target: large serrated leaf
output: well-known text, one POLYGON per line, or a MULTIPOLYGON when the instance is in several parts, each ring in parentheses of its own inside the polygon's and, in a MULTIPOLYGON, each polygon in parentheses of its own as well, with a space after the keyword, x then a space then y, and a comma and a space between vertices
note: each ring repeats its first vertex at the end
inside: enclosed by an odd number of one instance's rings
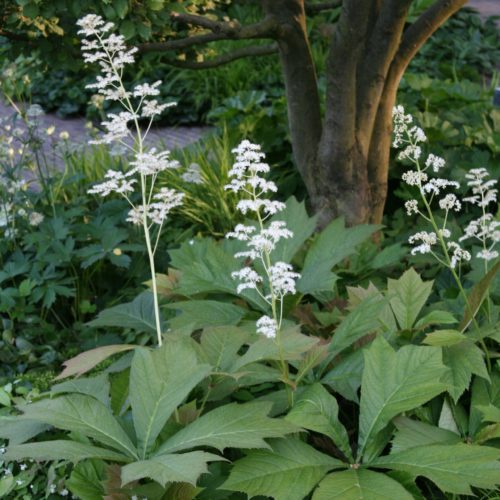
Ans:
POLYGON ((178 311, 181 314, 169 320, 170 327, 175 330, 190 325, 193 330, 212 326, 235 325, 242 319, 246 312, 244 309, 233 304, 210 300, 194 300, 171 303, 164 307, 178 311))
POLYGON ((235 403, 224 405, 209 412, 178 432, 159 448, 155 455, 159 455, 176 451, 181 451, 201 446, 207 446, 214 447, 222 451, 225 447, 244 448, 268 448, 268 444, 263 439, 280 437, 299 430, 297 427, 285 421, 268 417, 272 404, 268 402, 252 402, 239 405, 235 403))
POLYGON ((422 422, 405 417, 401 417, 394 418, 393 422, 397 430, 392 441, 391 454, 406 450, 411 448, 433 444, 455 444, 461 442, 461 437, 457 434, 448 430, 444 429, 422 422))
POLYGON ((473 373, 489 381, 488 372, 481 349, 472 342, 466 341, 454 345, 443 348, 443 363, 450 368, 449 377, 450 386, 448 390, 454 401, 456 403, 460 397, 469 386, 473 373))
POLYGON ((213 366, 214 371, 224 371, 228 370, 238 357, 237 354, 239 350, 247 340, 249 336, 246 332, 236 327, 220 327, 206 328, 203 332, 200 341, 201 347, 200 352, 204 359, 213 366))
POLYGON ((330 437, 335 444, 349 460, 353 460, 352 453, 347 432, 344 426, 339 420, 338 416, 339 408, 336 400, 321 384, 316 383, 305 390, 302 394, 295 402, 291 410, 286 417, 287 420, 300 427, 320 433, 330 437))
POLYGON ((298 439, 289 438, 284 440, 276 440, 271 443, 273 450, 260 450, 250 451, 245 458, 236 461, 228 479, 219 488, 234 491, 240 491, 246 493, 250 498, 257 495, 269 496, 277 500, 303 500, 329 470, 346 467, 346 464, 320 452, 298 439))
POLYGON ((155 457, 147 460, 139 461, 126 465, 122 469, 121 473, 122 483, 125 484, 144 478, 150 478, 165 487, 168 482, 184 482, 195 485, 200 475, 208 472, 207 467, 207 463, 211 461, 221 461, 226 459, 213 454, 201 451, 193 451, 188 453, 178 454, 169 454, 155 457))
POLYGON ((360 410, 359 452, 360 456, 370 441, 376 438, 377 433, 383 430, 395 416, 421 405, 447 389, 448 385, 440 381, 447 372, 447 368, 443 365, 440 349, 431 347, 423 347, 410 345, 403 347, 396 352, 382 337, 378 337, 365 352, 365 366, 362 379, 360 410))
POLYGON ((345 222, 342 217, 331 222, 320 234, 314 241, 309 250, 306 256, 300 279, 297 281, 297 289, 303 293, 312 293, 324 291, 331 291, 338 277, 331 272, 332 268, 348 256, 356 252, 356 246, 366 240, 377 230, 382 226, 368 225, 360 225, 349 228, 345 228, 345 222))
POLYGON ((170 339, 161 348, 154 351, 142 348, 136 350, 132 363, 130 379, 130 396, 134 425, 138 440, 139 456, 144 458, 170 416, 189 394, 194 387, 210 373, 211 367, 205 364, 199 364, 193 347, 188 343, 190 339, 170 339))
POLYGON ((48 425, 35 420, 21 419, 14 416, 0 416, 0 438, 8 439, 10 445, 20 444, 25 442, 49 428, 48 425))
POLYGON ((113 416, 110 410, 102 403, 91 396, 79 394, 72 394, 51 399, 44 399, 34 403, 24 405, 19 407, 23 414, 19 419, 35 420, 58 428, 81 433, 121 452, 130 457, 137 458, 137 452, 134 445, 124 430, 113 416))
POLYGON ((358 391, 361 385, 362 374, 364 367, 364 355, 362 349, 358 349, 339 360, 329 372, 322 378, 321 382, 326 385, 347 399, 359 403, 358 391))
POLYGON ((381 326, 378 317, 386 302, 384 298, 378 295, 372 295, 361 301, 344 319, 336 329, 332 338, 329 348, 332 357, 337 355, 350 346, 356 341, 371 333, 373 333, 381 326))
POLYGON ((23 444, 9 447, 3 457, 5 460, 22 460, 26 459, 43 460, 67 460, 73 462, 77 462, 89 458, 97 458, 117 462, 128 462, 130 457, 113 451, 82 443, 66 440, 55 440, 42 442, 23 444))
POLYGON ((237 282, 232 278, 231 273, 241 268, 240 262, 220 245, 211 239, 205 238, 191 242, 186 242, 178 249, 170 251, 171 261, 171 266, 180 271, 180 280, 173 292, 177 294, 192 297, 202 293, 224 293, 243 296, 248 302, 257 308, 266 311, 268 307, 267 303, 253 290, 245 290, 241 294, 237 293, 237 282))
POLYGON ((95 377, 75 379, 63 382, 52 386, 51 391, 53 394, 72 393, 76 393, 88 395, 94 397, 105 405, 108 405, 109 400, 110 384, 108 379, 108 375, 103 373, 95 377))
POLYGON ((290 262, 294 256, 304 243, 312 234, 316 227, 317 216, 309 217, 306 210, 304 202, 297 201, 295 197, 290 197, 286 202, 286 209, 274 216, 269 220, 274 221, 284 221, 287 227, 294 235, 290 238, 285 238, 280 240, 277 244, 275 249, 272 254, 273 261, 277 261, 290 262))
MULTIPOLYGON (((97 318, 89 322, 88 325, 94 327, 111 327, 130 328, 137 331, 156 334, 156 329, 154 303, 153 294, 149 291, 144 291, 131 302, 115 306, 104 310, 100 312, 97 318)), ((164 326, 163 319, 161 322, 163 332, 164 326)))
POLYGON ((230 368, 229 372, 236 372, 248 364, 264 360, 278 360, 282 357, 287 360, 301 359, 301 354, 309 350, 320 341, 318 338, 304 335, 299 332, 297 328, 291 328, 281 331, 281 345, 279 345, 273 339, 261 338, 251 345, 245 354, 238 358, 230 368))
POLYGON ((414 477, 423 476, 434 482, 442 491, 457 494, 472 495, 471 486, 482 488, 494 489, 496 485, 500 484, 500 450, 491 447, 471 445, 459 443, 454 445, 430 445, 413 448, 391 455, 378 458, 371 463, 371 467, 392 469, 411 473, 414 477))
POLYGON ((421 310, 425 304, 432 290, 433 282, 424 282, 413 268, 409 268, 398 280, 388 279, 388 294, 390 303, 399 325, 401 329, 411 329, 413 326, 421 310))
POLYGON ((313 495, 312 500, 413 500, 413 496, 398 482, 384 474, 364 469, 360 469, 356 470, 352 469, 347 471, 335 472, 325 477, 320 483, 313 495))

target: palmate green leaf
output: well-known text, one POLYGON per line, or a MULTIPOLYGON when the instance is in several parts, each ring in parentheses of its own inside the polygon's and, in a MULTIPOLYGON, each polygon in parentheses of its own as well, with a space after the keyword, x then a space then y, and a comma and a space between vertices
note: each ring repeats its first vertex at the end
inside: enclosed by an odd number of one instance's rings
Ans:
POLYGON ((202 416, 167 440, 155 453, 156 456, 201 446, 215 447, 221 451, 228 447, 241 448, 265 448, 269 446, 263 439, 281 437, 300 429, 294 425, 281 419, 275 419, 268 417, 273 403, 253 401, 245 404, 238 404, 234 403, 221 406, 202 416))
POLYGON ((433 282, 424 282, 413 268, 409 268, 398 280, 388 279, 388 297, 395 316, 401 329, 411 329, 413 326, 422 308, 425 304, 432 290, 433 282))
POLYGON ((422 317, 415 323, 414 328, 423 328, 431 325, 452 324, 457 323, 457 321, 453 315, 449 311, 434 310, 422 317))
POLYGON ((322 480, 313 495, 312 500, 413 500, 413 496, 398 482, 386 475, 365 469, 352 470, 331 473, 322 480))
POLYGON ((427 345, 434 346, 451 346, 462 342, 468 338, 462 333, 456 330, 437 330, 426 335, 426 336, 422 342, 427 345))
POLYGON ((447 389, 448 385, 440 381, 448 371, 442 362, 440 349, 432 347, 423 347, 410 345, 402 347, 397 353, 382 337, 378 337, 365 352, 365 367, 363 373, 361 391, 359 435, 359 450, 360 456, 370 441, 376 439, 376 434, 384 429, 395 416, 421 405, 447 389))
POLYGON ((307 336, 300 333, 298 327, 286 329, 281 332, 281 349, 274 340, 263 337, 252 344, 244 355, 238 358, 228 371, 232 372, 236 372, 248 364, 263 360, 280 359, 282 355, 284 359, 289 360, 300 359, 302 353, 309 351, 312 347, 318 343, 319 339, 314 337, 307 336))
POLYGON ((481 349, 471 341, 465 341, 465 342, 442 348, 444 364, 450 368, 448 379, 450 385, 448 392, 456 403, 465 390, 469 387, 473 373, 489 381, 488 372, 481 349))
POLYGON ((195 485, 200 475, 208 472, 207 463, 213 461, 224 461, 225 459, 217 455, 201 451, 193 451, 188 453, 178 454, 168 454, 154 457, 147 460, 139 461, 123 466, 121 474, 122 484, 126 484, 144 478, 150 478, 165 487, 168 482, 183 482, 195 485))
POLYGON ((101 482, 105 467, 104 462, 99 460, 86 460, 75 465, 73 468, 69 479, 65 482, 65 486, 70 489, 72 494, 86 500, 102 500, 105 495, 105 491, 101 482))
POLYGON ((366 240, 376 231, 382 227, 378 225, 359 225, 346 229, 344 218, 338 218, 330 223, 317 237, 312 244, 306 256, 300 278, 297 282, 297 289, 302 293, 312 293, 326 291, 331 291, 338 277, 331 272, 333 267, 348 256, 356 252, 356 246, 366 240))
POLYGON ((205 364, 199 364, 194 348, 190 344, 190 339, 180 339, 172 338, 160 348, 154 351, 144 348, 137 349, 132 362, 130 381, 130 398, 140 457, 145 458, 148 450, 152 445, 163 427, 173 412, 183 401, 195 386, 210 373, 211 367, 205 364))
POLYGON ((488 425, 482 428, 474 437, 474 444, 481 444, 490 440, 500 438, 500 423, 496 423, 494 424, 488 425))
POLYGON ((7 439, 9 440, 9 444, 12 445, 23 443, 29 440, 33 437, 48 429, 48 425, 35 420, 22 419, 12 416, 2 416, 0 419, 0 438, 7 439))
POLYGON ((246 332, 234 326, 211 327, 203 330, 200 341, 200 354, 209 364, 213 366, 214 371, 227 371, 238 357, 237 353, 243 345, 248 340, 249 336, 246 332))
MULTIPOLYGON (((230 253, 212 239, 205 238, 193 240, 193 244, 186 242, 177 249, 170 251, 171 261, 170 265, 181 272, 180 284, 173 290, 177 294, 191 297, 202 293, 216 293, 220 292, 237 295, 237 282, 231 277, 231 273, 241 268, 241 263, 230 253)), ((254 291, 246 290, 241 294, 251 304, 265 311, 268 307, 265 301, 254 291)))
POLYGON ((179 285, 175 289, 176 293, 190 297, 201 293, 218 292, 234 293, 236 289, 234 281, 231 276, 231 272, 239 269, 239 263, 231 254, 226 252, 213 239, 195 239, 192 243, 186 241, 178 248, 169 252, 171 259, 170 265, 182 273, 179 285))
POLYGON ((127 369, 111 375, 111 386, 110 393, 111 399, 110 403, 112 411, 116 415, 121 415, 128 406, 128 405, 130 374, 130 369, 127 369))
POLYGON ((410 473, 415 477, 423 476, 434 482, 442 491, 457 494, 472 495, 471 487, 494 489, 496 485, 500 484, 500 450, 489 447, 458 443, 453 445, 428 445, 410 449, 397 453, 377 458, 371 463, 370 467, 399 470, 410 473))
POLYGON ((26 459, 43 460, 67 460, 71 462, 78 462, 85 459, 94 458, 116 462, 127 462, 132 459, 128 456, 106 449, 82 443, 66 440, 54 440, 41 442, 24 444, 9 447, 3 457, 5 460, 22 460, 26 459))
POLYGON ((330 437, 335 444, 344 454, 349 460, 353 460, 352 453, 347 432, 343 424, 339 421, 338 414, 339 408, 336 400, 321 384, 317 383, 306 389, 302 395, 297 399, 291 410, 286 417, 287 420, 300 427, 320 433, 330 437))
POLYGON ((303 500, 329 470, 347 467, 347 465, 329 456, 319 452, 307 444, 297 439, 288 438, 271 442, 272 450, 258 450, 250 451, 245 458, 236 461, 227 481, 221 485, 220 489, 245 492, 250 498, 257 495, 268 496, 276 500, 303 500))
POLYGON ((362 374, 364 367, 364 349, 360 349, 348 354, 336 363, 333 368, 322 378, 321 382, 329 387, 347 399, 359 403, 358 391, 361 385, 362 374))
POLYGON ((34 420, 51 425, 57 428, 81 433, 121 452, 130 457, 137 458, 136 448, 124 430, 113 416, 109 408, 91 396, 78 394, 66 395, 52 399, 46 399, 18 407, 24 413, 18 419, 34 420))
POLYGON ((491 404, 487 405, 477 405, 476 408, 482 413, 484 421, 489 422, 500 423, 500 408, 491 404))
POLYGON ((381 326, 378 317, 386 302, 384 298, 378 295, 372 295, 360 302, 345 318, 336 329, 333 335, 329 349, 332 357, 336 356, 355 342, 365 336, 375 331, 381 326))
POLYGON ((169 320, 170 327, 175 330, 190 325, 193 330, 212 326, 235 325, 242 319, 246 312, 244 309, 233 304, 211 300, 192 300, 172 303, 165 306, 166 308, 175 310, 180 312, 180 315, 169 320))
POLYGON ((397 430, 392 441, 391 454, 406 450, 415 447, 436 444, 455 444, 461 442, 461 436, 448 430, 405 417, 399 416, 394 419, 393 422, 397 430))
POLYGON ((484 421, 484 414, 482 410, 490 405, 500 408, 500 373, 493 371, 490 376, 491 378, 491 384, 484 379, 477 377, 474 378, 471 388, 471 401, 468 430, 470 435, 474 436, 478 432, 484 421))
POLYGON ((273 216, 269 221, 284 221, 287 227, 294 235, 290 238, 283 238, 277 244, 275 250, 273 250, 272 257, 274 261, 290 262, 294 256, 304 243, 313 233, 316 227, 317 216, 309 217, 303 201, 299 202, 292 196, 286 200, 286 208, 281 212, 273 216))
MULTIPOLYGON (((87 324, 92 327, 112 327, 129 328, 141 332, 156 334, 155 312, 154 307, 154 300, 152 292, 148 290, 138 295, 132 302, 121 304, 104 310, 100 312, 97 318, 87 324)), ((164 323, 161 319, 162 331, 164 328, 164 323)))
POLYGON ((109 382, 108 375, 103 373, 95 377, 74 379, 57 384, 51 387, 51 393, 55 394, 70 393, 74 393, 85 394, 94 397, 105 405, 108 405, 109 401, 110 384, 109 382))

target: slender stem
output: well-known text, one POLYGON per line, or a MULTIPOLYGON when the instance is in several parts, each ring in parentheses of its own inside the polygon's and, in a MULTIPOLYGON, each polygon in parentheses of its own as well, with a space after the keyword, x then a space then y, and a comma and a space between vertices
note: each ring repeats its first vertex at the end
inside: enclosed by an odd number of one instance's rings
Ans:
MULTIPOLYGON (((445 260, 445 265, 450 271, 456 283, 460 293, 465 303, 465 306, 471 318, 471 320, 477 332, 478 340, 484 352, 487 366, 489 371, 491 371, 491 364, 487 347, 484 342, 484 340, 480 337, 479 326, 475 318, 475 313, 473 311, 466 293, 463 287, 460 279, 452 265, 447 246, 444 240, 443 231, 445 227, 448 214, 448 209, 446 212, 445 223, 441 230, 438 226, 429 203, 421 186, 419 186, 419 190, 422 201, 426 209, 428 215, 428 219, 432 226, 441 246, 445 260)), ((419 172, 422 172, 418 159, 415 164, 419 172)))

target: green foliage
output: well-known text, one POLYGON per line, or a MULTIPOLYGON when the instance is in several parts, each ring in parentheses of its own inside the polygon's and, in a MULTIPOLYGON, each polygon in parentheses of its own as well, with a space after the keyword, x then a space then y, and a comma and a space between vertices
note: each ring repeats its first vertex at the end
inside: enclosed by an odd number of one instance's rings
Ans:
POLYGON ((363 469, 357 469, 331 474, 321 481, 313 496, 313 500, 323 500, 338 499, 353 500, 361 498, 368 498, 375 500, 409 500, 414 498, 401 484, 386 475, 363 469))
POLYGON ((271 496, 276 500, 283 500, 289 498, 296 500, 302 500, 318 482, 329 469, 342 468, 342 463, 335 459, 318 451, 299 440, 290 438, 271 442, 272 450, 257 450, 248 452, 247 456, 236 463, 227 481, 222 485, 222 489, 245 492, 251 497, 257 495, 271 496))
MULTIPOLYGON (((49 424, 59 429, 72 431, 70 436, 84 436, 84 440, 54 440, 25 444, 11 444, 4 457, 7 461, 32 457, 38 460, 53 460, 58 456, 65 460, 76 462, 90 458, 122 463, 120 485, 133 484, 137 479, 150 478, 165 488, 171 483, 180 481, 196 484, 198 477, 207 471, 207 462, 223 460, 221 456, 203 451, 189 451, 200 446, 222 450, 227 447, 250 448, 268 447, 265 438, 281 437, 298 429, 291 424, 267 417, 272 403, 257 402, 240 405, 233 404, 220 407, 200 417, 195 405, 193 418, 183 420, 182 403, 192 391, 212 370, 209 365, 199 363, 192 341, 183 337, 173 338, 161 348, 152 352, 144 348, 135 350, 130 373, 129 395, 130 409, 124 417, 114 414, 110 404, 114 390, 112 381, 109 395, 102 403, 102 393, 97 396, 87 394, 99 381, 110 387, 105 374, 96 379, 81 379, 56 386, 55 391, 36 402, 17 407, 22 412, 4 435, 8 438, 14 437, 26 423, 49 424), (125 422, 132 419, 134 431, 125 422), (59 392, 72 392, 62 397, 59 392)), ((75 475, 69 485, 77 483, 76 491, 81 491, 75 475)))

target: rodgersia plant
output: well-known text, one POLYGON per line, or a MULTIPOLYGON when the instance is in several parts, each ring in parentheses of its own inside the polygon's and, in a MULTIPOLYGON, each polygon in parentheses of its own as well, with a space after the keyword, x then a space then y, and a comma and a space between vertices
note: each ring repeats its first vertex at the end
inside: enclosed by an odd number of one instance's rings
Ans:
MULTIPOLYGON (((265 223, 269 218, 283 210, 286 206, 282 202, 270 200, 265 196, 278 190, 274 182, 266 180, 262 175, 269 172, 269 165, 264 163, 265 155, 259 146, 244 140, 233 151, 236 155, 236 161, 229 173, 232 180, 225 188, 248 196, 238 202, 237 209, 244 215, 253 214, 257 223, 251 225, 237 224, 233 231, 225 236, 246 242, 246 250, 236 253, 234 257, 245 259, 251 263, 232 273, 232 277, 240 282, 237 288, 238 294, 246 289, 254 289, 269 306, 271 315, 263 315, 256 323, 256 332, 274 340, 280 345, 283 316, 284 297, 288 294, 296 294, 295 281, 301 276, 287 263, 273 260, 272 254, 280 240, 290 238, 294 235, 286 226, 284 221, 275 220, 265 223)), ((281 364, 287 378, 287 364, 282 360, 281 364)))
POLYGON ((485 271, 489 270, 487 262, 498 257, 498 253, 494 248, 500 237, 499 223, 493 220, 493 215, 486 211, 489 204, 496 201, 497 190, 493 188, 496 184, 496 180, 487 180, 488 172, 483 168, 470 170, 466 176, 468 180, 467 185, 472 188, 473 195, 460 200, 456 194, 444 191, 451 189, 459 189, 459 183, 445 178, 433 177, 432 173, 439 173, 445 165, 445 160, 431 153, 423 161, 421 144, 427 140, 424 131, 414 124, 412 116, 405 113, 403 106, 398 106, 393 109, 394 131, 393 147, 402 149, 398 156, 398 160, 406 160, 412 163, 415 168, 404 173, 402 177, 406 184, 417 188, 420 199, 411 199, 404 204, 408 215, 418 214, 430 224, 432 231, 421 231, 410 236, 409 243, 413 245, 412 254, 432 254, 438 262, 449 269, 465 302, 471 321, 478 327, 474 318, 475 313, 470 304, 457 271, 462 262, 471 260, 471 253, 459 244, 463 241, 473 237, 480 240, 483 248, 475 257, 485 260, 485 271), (470 222, 465 229, 465 234, 456 240, 452 240, 452 233, 447 227, 451 213, 461 211, 463 201, 475 204, 482 208, 482 217, 470 222), (435 215, 436 199, 443 216, 439 221, 435 215))
POLYGON ((184 194, 165 187, 155 192, 155 183, 159 174, 163 171, 179 167, 178 162, 170 159, 168 151, 159 151, 146 145, 146 139, 154 118, 159 115, 173 103, 160 104, 154 97, 159 95, 160 81, 150 84, 146 83, 135 86, 132 90, 127 90, 123 83, 123 72, 126 65, 134 63, 135 48, 126 48, 124 36, 109 33, 114 27, 113 23, 106 23, 100 16, 89 14, 77 22, 81 28, 78 33, 86 37, 82 42, 85 63, 98 63, 101 69, 101 75, 97 76, 96 82, 87 86, 94 89, 106 100, 118 102, 124 111, 108 114, 108 120, 102 123, 106 131, 100 139, 90 142, 100 144, 119 144, 129 153, 131 169, 125 172, 110 170, 105 174, 106 180, 90 189, 88 193, 106 196, 112 193, 117 193, 125 198, 131 206, 127 221, 142 227, 148 255, 151 275, 158 345, 162 344, 161 329, 154 258, 164 222, 172 209, 181 204, 184 194), (136 204, 132 195, 139 190, 140 202, 136 204), (140 125, 140 120, 146 120, 147 124, 143 130, 140 125))
POLYGON ((430 153, 423 162, 422 158, 422 149, 420 144, 427 140, 424 131, 414 124, 411 115, 405 114, 403 106, 396 106, 393 111, 394 125, 394 137, 393 146, 402 149, 398 156, 398 160, 407 160, 415 165, 415 170, 406 171, 402 177, 406 184, 417 187, 420 199, 411 199, 404 204, 408 215, 418 214, 430 224, 432 231, 421 231, 409 237, 409 242, 414 245, 412 255, 430 253, 456 276, 456 269, 462 261, 470 261, 471 253, 460 246, 460 242, 473 237, 481 241, 482 249, 475 257, 488 261, 498 257, 498 252, 494 248, 500 239, 500 223, 494 220, 493 214, 487 212, 488 205, 497 200, 496 180, 488 180, 489 174, 485 168, 471 169, 466 176, 468 186, 472 188, 472 196, 460 199, 455 193, 444 193, 448 188, 457 189, 461 186, 458 182, 432 176, 432 172, 437 173, 445 167, 445 160, 430 153), (461 211, 463 202, 469 202, 482 208, 482 217, 471 221, 465 229, 465 234, 456 241, 451 240, 451 232, 447 227, 450 213, 461 211), (444 213, 440 224, 434 214, 434 207, 437 198, 440 211, 444 213))

